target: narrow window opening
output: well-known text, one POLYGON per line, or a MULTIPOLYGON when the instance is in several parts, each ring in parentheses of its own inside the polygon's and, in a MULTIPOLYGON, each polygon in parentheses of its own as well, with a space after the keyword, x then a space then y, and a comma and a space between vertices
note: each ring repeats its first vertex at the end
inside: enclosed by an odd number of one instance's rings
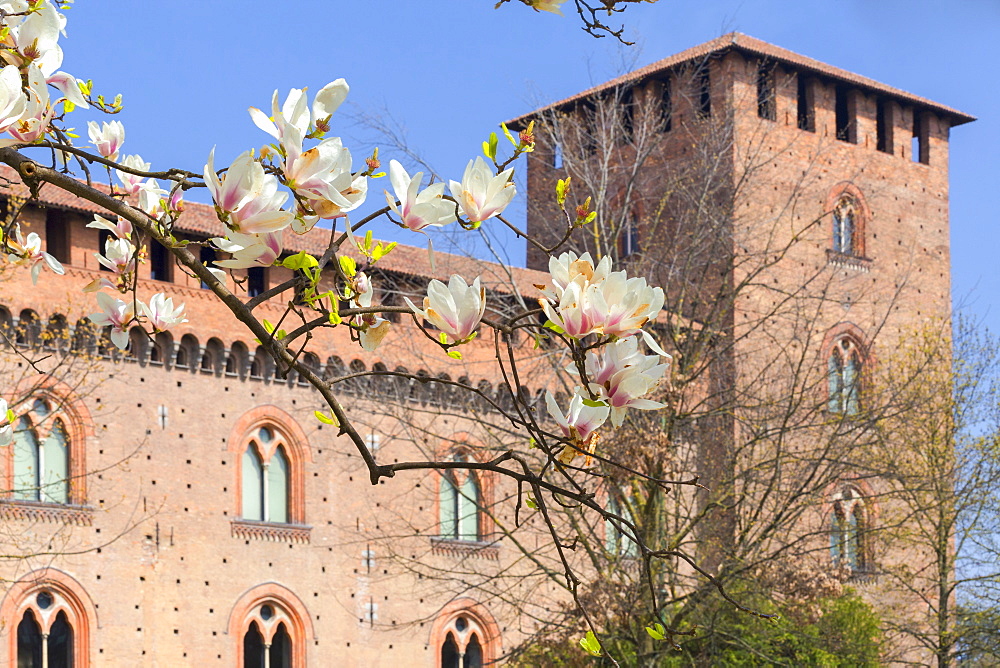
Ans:
POLYGON ((49 208, 46 212, 45 230, 46 238, 46 251, 61 263, 68 264, 70 260, 70 217, 68 213, 61 210, 49 208))
POLYGON ((815 132, 814 89, 809 80, 800 73, 797 78, 797 124, 799 129, 811 132, 815 132))
POLYGON ((557 138, 553 138, 554 143, 553 148, 553 169, 563 169, 563 151, 561 143, 559 142, 557 138))
POLYGON ((772 121, 776 120, 775 75, 775 69, 773 63, 763 62, 759 62, 757 70, 757 112, 759 117, 772 121))
POLYGON ((699 118, 708 118, 711 114, 711 90, 710 69, 708 63, 703 63, 696 72, 695 79, 697 98, 696 113, 699 118))
POLYGON ((669 132, 672 128, 672 92, 669 80, 662 80, 660 84, 660 128, 662 132, 669 132))
POLYGON ((620 99, 621 117, 621 126, 624 141, 627 143, 632 143, 634 139, 634 120, 635 102, 633 89, 630 88, 622 92, 620 99))
POLYGON ((926 115, 914 109, 913 116, 913 138, 911 150, 911 157, 914 162, 918 162, 922 164, 930 164, 929 135, 929 126, 926 115))
POLYGON ((848 97, 849 90, 847 86, 841 84, 836 86, 835 95, 835 110, 836 138, 842 141, 854 143, 853 132, 854 119, 851 118, 850 107, 848 97))
MULTIPOLYGON (((207 267, 211 267, 213 262, 216 260, 216 254, 215 249, 207 246, 203 246, 200 251, 200 262, 207 267)), ((209 289, 208 284, 202 281, 200 285, 201 289, 209 289)))
POLYGON ((266 291, 266 267, 249 267, 247 277, 247 292, 249 297, 256 297, 266 291))
POLYGON ((150 252, 151 279, 155 280, 168 282, 172 280, 172 264, 169 251, 163 246, 154 240, 149 240, 150 252))
POLYGON ((634 218, 630 218, 624 222, 619 238, 620 248, 620 258, 627 258, 639 252, 640 251, 639 224, 634 218))
POLYGON ((876 128, 877 150, 886 153, 893 153, 890 130, 887 123, 888 119, 887 101, 880 99, 877 101, 876 118, 876 128))

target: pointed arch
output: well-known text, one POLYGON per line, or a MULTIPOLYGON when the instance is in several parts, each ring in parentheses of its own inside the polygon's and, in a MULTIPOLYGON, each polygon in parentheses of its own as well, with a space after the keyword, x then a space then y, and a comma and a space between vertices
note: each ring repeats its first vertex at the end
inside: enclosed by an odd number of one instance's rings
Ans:
POLYGON ((431 628, 428 641, 435 657, 433 665, 437 668, 451 668, 459 664, 446 662, 461 657, 465 660, 466 668, 481 668, 494 664, 502 654, 502 640, 499 627, 494 618, 485 606, 470 598, 458 598, 445 605, 438 614, 431 628))
POLYGON ((247 658, 246 651, 248 647, 246 636, 256 631, 259 635, 264 651, 271 652, 272 666, 280 665, 284 668, 305 668, 307 660, 307 645, 315 637, 309 613, 302 600, 289 589, 275 582, 268 582, 249 589, 238 599, 230 613, 228 631, 235 644, 237 661, 235 665, 243 667, 247 658), (283 660, 278 663, 273 660, 279 657, 283 660))

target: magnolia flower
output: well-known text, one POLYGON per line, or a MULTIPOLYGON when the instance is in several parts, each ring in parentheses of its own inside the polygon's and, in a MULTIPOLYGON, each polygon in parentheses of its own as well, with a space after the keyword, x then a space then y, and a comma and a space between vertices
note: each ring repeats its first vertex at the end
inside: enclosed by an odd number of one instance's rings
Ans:
POLYGON ((123 124, 119 121, 115 120, 110 122, 103 122, 99 127, 96 121, 88 121, 88 135, 90 140, 101 155, 111 160, 116 160, 125 138, 125 130, 123 124))
POLYGON ((16 52, 23 58, 23 62, 29 62, 39 68, 47 78, 62 64, 63 52, 58 44, 59 34, 65 25, 65 17, 59 13, 51 2, 47 0, 40 4, 36 11, 31 12, 17 27, 10 30, 16 52))
POLYGON ((407 298, 403 297, 413 313, 420 316, 448 335, 455 344, 462 343, 471 339, 484 314, 486 305, 485 290, 480 284, 480 279, 476 278, 470 287, 460 275, 452 275, 447 286, 437 280, 430 281, 428 288, 428 296, 423 299, 423 309, 418 308, 407 298))
MULTIPOLYGON (((254 124, 284 145, 286 140, 288 129, 293 127, 297 132, 299 137, 304 137, 308 134, 310 118, 307 108, 306 89, 291 89, 280 108, 278 102, 278 90, 274 91, 272 98, 272 114, 270 118, 259 109, 251 107, 249 111, 254 124)), ((317 93, 312 106, 312 121, 318 131, 324 132, 328 131, 328 120, 348 95, 349 88, 345 80, 341 78, 326 85, 317 93)))
POLYGON ((159 187, 158 182, 154 179, 149 179, 142 184, 138 193, 138 200, 139 208, 152 218, 157 219, 162 213, 161 200, 167 191, 159 187))
POLYGON ((451 193, 470 222, 478 223, 500 214, 515 196, 515 188, 511 178, 513 170, 508 169, 495 176, 493 171, 480 156, 469 162, 463 176, 462 182, 450 181, 451 193))
POLYGON ((5 446, 10 444, 13 438, 12 422, 15 417, 8 407, 6 400, 0 398, 0 424, 4 425, 0 427, 0 446, 5 446))
POLYGON ((22 89, 22 82, 19 69, 13 65, 9 65, 0 70, 0 133, 5 132, 19 120, 24 113, 27 105, 27 100, 22 89))
POLYGON ((348 149, 343 147, 341 139, 337 137, 330 138, 311 149, 303 151, 301 138, 296 129, 291 129, 285 144, 286 158, 282 167, 289 185, 299 196, 309 200, 309 204, 315 214, 322 218, 336 218, 356 208, 364 202, 367 192, 367 178, 360 174, 356 176, 351 173, 352 158, 348 149))
POLYGON ((141 309, 155 332, 165 331, 173 326, 188 321, 183 317, 185 305, 174 308, 172 299, 161 292, 154 294, 147 305, 140 302, 141 309))
POLYGON ((8 256, 8 261, 15 266, 25 265, 31 267, 31 275, 33 284, 37 285, 37 280, 43 265, 48 267, 54 274, 63 275, 65 271, 60 262, 48 253, 41 250, 42 241, 37 233, 30 232, 25 239, 18 224, 15 229, 15 240, 9 241, 9 245, 12 251, 8 256))
MULTIPOLYGON (((352 320, 352 324, 357 331, 362 348, 371 352, 375 351, 390 329, 391 323, 376 313, 356 315, 352 320)), ((374 288, 370 280, 364 272, 357 272, 350 283, 355 295, 350 299, 356 307, 367 308, 371 307, 374 294, 374 288)))
POLYGON ((123 350, 128 346, 129 338, 127 327, 134 319, 135 315, 132 300, 126 301, 112 297, 106 293, 100 292, 96 295, 98 304, 102 311, 93 313, 88 316, 93 323, 100 327, 111 326, 111 340, 118 348, 123 350))
POLYGON ((61 71, 47 77, 46 82, 59 90, 62 96, 59 100, 63 100, 83 109, 88 109, 89 105, 83 95, 80 89, 76 78, 65 72, 61 71))
POLYGON ((94 252, 94 256, 100 264, 121 276, 131 273, 135 268, 135 248, 128 239, 121 238, 113 239, 109 237, 106 242, 104 255, 94 252))
MULTIPOLYGON (((610 410, 607 405, 586 405, 588 400, 580 393, 581 389, 577 388, 566 413, 562 411, 551 392, 547 392, 546 397, 547 411, 559 426, 564 436, 572 444, 566 446, 556 458, 564 464, 570 464, 581 451, 592 453, 595 449, 598 436, 596 430, 602 426, 608 417, 610 410)), ((589 459, 585 464, 589 464, 589 459)))
POLYGON ((389 177, 395 193, 395 199, 385 190, 386 202, 406 227, 414 231, 419 231, 429 226, 442 226, 456 220, 454 203, 443 199, 444 183, 436 183, 429 186, 422 192, 418 193, 423 173, 419 172, 410 178, 397 160, 390 160, 389 177), (395 203, 398 198, 399 204, 395 203))
POLYGON ((107 230, 114 234, 117 239, 130 239, 133 229, 131 222, 125 218, 118 216, 117 223, 113 223, 99 215, 95 215, 95 220, 87 224, 88 228, 107 230))
POLYGON ((664 295, 661 288, 648 286, 644 277, 627 278, 625 271, 609 273, 608 278, 592 289, 592 297, 597 309, 606 314, 599 333, 616 336, 622 338, 638 333, 645 324, 659 313, 664 303, 664 295))
POLYGON ((590 381, 589 389, 609 404, 611 423, 616 427, 621 425, 627 408, 650 410, 662 408, 664 404, 641 398, 656 387, 669 367, 669 363, 661 364, 661 355, 644 355, 638 351, 638 339, 634 336, 607 345, 599 352, 592 351, 587 354, 585 368, 590 381))
POLYGON ((236 158, 220 179, 214 168, 214 147, 209 156, 204 172, 205 181, 212 195, 219 218, 236 231, 248 234, 277 232, 291 224, 294 214, 280 209, 288 197, 286 192, 280 191, 276 177, 265 173, 262 165, 254 159, 248 150, 236 158))
POLYGON ((552 280, 552 288, 538 287, 550 296, 552 301, 556 301, 570 283, 593 284, 602 282, 611 273, 612 263, 610 256, 604 256, 595 268, 590 253, 577 256, 574 252, 570 251, 564 253, 557 258, 552 256, 549 261, 549 269, 552 280))
POLYGON ((593 292, 592 286, 588 286, 574 281, 560 295, 558 303, 554 304, 547 299, 540 299, 539 303, 548 319, 563 329, 568 336, 579 339, 595 332, 599 332, 604 319, 604 314, 601 310, 590 298, 593 292))
MULTIPOLYGON (((116 174, 123 186, 124 192, 129 195, 135 195, 143 188, 143 184, 145 177, 122 171, 123 170, 116 170, 116 174)), ((150 170, 151 164, 142 160, 139 155, 127 155, 120 163, 133 170, 146 172, 150 170)))
POLYGON ((7 129, 12 139, 4 138, 0 145, 10 145, 16 143, 31 143, 44 136, 48 130, 50 121, 54 113, 51 105, 46 83, 41 71, 32 63, 27 68, 28 85, 25 91, 26 106, 19 120, 7 129))
POLYGON ((282 251, 282 240, 283 232, 249 235, 231 231, 226 238, 214 238, 210 240, 218 249, 231 254, 232 258, 225 260, 214 261, 217 266, 232 269, 273 265, 282 251))

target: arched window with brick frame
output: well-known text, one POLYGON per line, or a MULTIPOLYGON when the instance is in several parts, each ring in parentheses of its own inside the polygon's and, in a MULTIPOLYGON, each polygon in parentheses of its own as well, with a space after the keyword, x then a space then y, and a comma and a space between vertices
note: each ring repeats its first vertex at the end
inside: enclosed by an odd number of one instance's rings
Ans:
POLYGON ((244 593, 237 602, 230 615, 229 634, 236 642, 236 665, 240 668, 304 668, 307 664, 307 645, 314 636, 309 614, 302 601, 292 591, 276 583, 266 583, 257 586, 244 593))
POLYGON ((311 458, 308 442, 301 428, 293 418, 276 407, 268 405, 251 410, 237 421, 229 441, 229 449, 235 456, 236 481, 234 533, 248 537, 276 540, 308 541, 309 530, 305 525, 305 466, 311 458), (281 525, 291 525, 285 530, 281 530, 281 525))
POLYGON ((439 668, 482 668, 495 664, 501 653, 501 641, 499 628, 491 614, 484 606, 468 598, 452 600, 443 608, 432 626, 430 640, 435 656, 434 667, 439 668))
POLYGON ((830 190, 827 201, 827 211, 830 217, 831 250, 835 257, 849 256, 862 259, 866 256, 866 230, 871 214, 863 194, 853 183, 840 183, 830 190))
POLYGON ((843 566, 854 572, 867 571, 870 565, 870 554, 867 531, 870 527, 870 511, 860 490, 851 485, 846 485, 833 494, 833 506, 830 515, 830 551, 831 559, 836 565, 843 566))
POLYGON ((3 450, 2 465, 7 501, 15 503, 34 503, 83 506, 86 502, 86 440, 91 432, 90 416, 81 402, 74 399, 71 390, 55 380, 45 377, 25 380, 14 393, 25 398, 12 408, 18 417, 14 423, 14 442, 3 450))
POLYGON ((857 415, 863 408, 863 391, 866 377, 869 373, 873 362, 869 345, 861 329, 851 323, 843 322, 827 331, 822 349, 824 365, 827 410, 832 414, 851 416, 857 415))
MULTIPOLYGON (((439 489, 440 536, 445 539, 465 541, 479 541, 483 536, 480 517, 483 501, 481 488, 476 471, 468 469, 452 469, 441 472, 439 489)), ((456 453, 453 457, 454 461, 474 461, 468 453, 456 453)))
POLYGON ((3 632, 6 636, 7 665, 14 666, 57 668, 87 668, 90 664, 90 632, 96 625, 96 608, 80 584, 58 569, 47 568, 29 573, 11 586, 0 606, 3 632))

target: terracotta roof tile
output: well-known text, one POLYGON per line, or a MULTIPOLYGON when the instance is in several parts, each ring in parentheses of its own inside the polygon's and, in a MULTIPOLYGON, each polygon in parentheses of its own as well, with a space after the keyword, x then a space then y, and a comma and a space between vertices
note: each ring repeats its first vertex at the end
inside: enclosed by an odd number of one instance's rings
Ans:
POLYGON ((719 55, 732 50, 763 57, 813 73, 849 83, 872 92, 884 94, 905 102, 931 110, 950 119, 952 127, 976 120, 974 117, 958 110, 889 86, 879 82, 827 64, 741 33, 733 32, 691 48, 521 116, 507 122, 514 125, 539 113, 589 97, 601 91, 628 83, 637 82, 685 63, 712 55, 719 55))

